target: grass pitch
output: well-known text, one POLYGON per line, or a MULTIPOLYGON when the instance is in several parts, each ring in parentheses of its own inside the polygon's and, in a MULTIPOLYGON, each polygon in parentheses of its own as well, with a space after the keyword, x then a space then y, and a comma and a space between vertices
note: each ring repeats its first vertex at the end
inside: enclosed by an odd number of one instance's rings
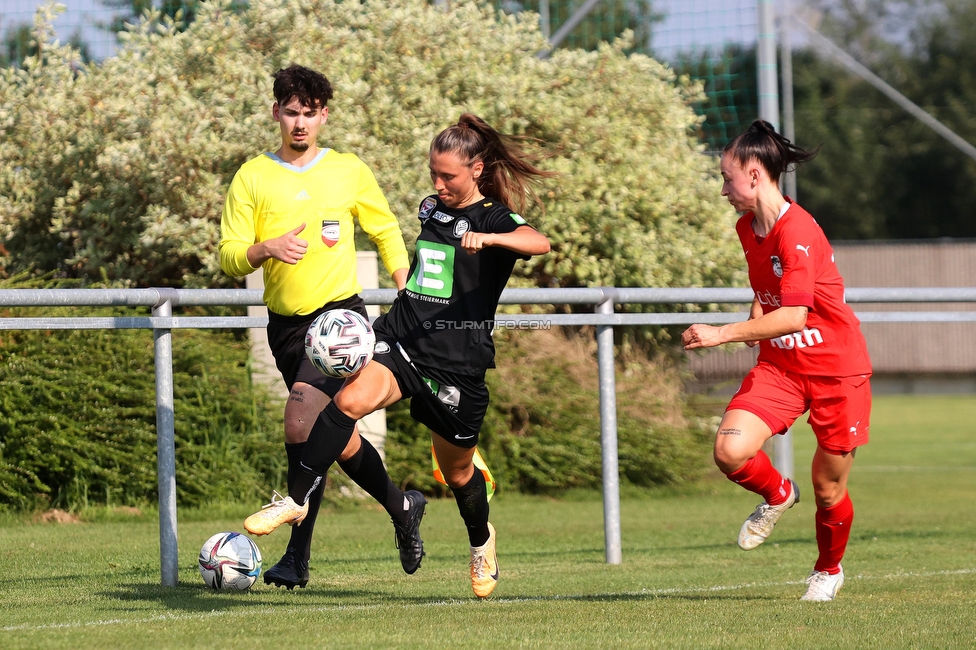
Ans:
MULTIPOLYGON (((769 542, 747 554, 734 545, 738 528, 757 503, 757 497, 715 476, 683 490, 625 491, 622 501, 623 565, 609 567, 604 560, 602 504, 598 493, 574 493, 557 500, 500 494, 492 503, 492 520, 498 530, 501 581, 493 597, 481 603, 472 596, 468 580, 466 536, 452 500, 431 502, 422 528, 428 554, 416 576, 405 576, 400 569, 389 522, 383 511, 365 506, 321 514, 309 587, 291 592, 259 584, 245 593, 214 593, 204 587, 196 568, 196 552, 213 532, 241 529, 241 520, 255 504, 220 509, 219 514, 180 511, 180 585, 175 588, 160 587, 156 515, 76 524, 33 524, 7 519, 0 529, 0 648, 210 648, 227 645, 251 648, 387 647, 824 648, 976 648, 976 397, 880 397, 875 402, 870 444, 859 451, 849 486, 857 514, 845 563, 847 584, 833 603, 799 603, 816 554, 809 469, 814 439, 804 423, 795 427, 796 467, 803 500, 783 517, 769 542)), ((288 533, 281 531, 257 540, 269 567, 282 553, 288 533)))

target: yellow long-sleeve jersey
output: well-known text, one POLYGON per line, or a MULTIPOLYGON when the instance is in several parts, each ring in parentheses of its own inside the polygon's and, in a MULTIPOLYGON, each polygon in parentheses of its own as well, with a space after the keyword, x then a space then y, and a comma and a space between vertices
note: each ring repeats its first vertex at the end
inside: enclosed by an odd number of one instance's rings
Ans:
POLYGON ((229 275, 240 277, 257 270, 247 261, 247 250, 253 244, 279 237, 305 223, 305 228, 298 236, 308 242, 307 254, 294 266, 272 258, 262 263, 265 288, 264 301, 271 311, 285 316, 309 314, 328 302, 341 300, 362 291, 356 275, 356 251, 354 241, 354 217, 377 247, 388 273, 410 266, 399 225, 371 171, 355 154, 341 154, 326 148, 310 163, 301 168, 285 163, 272 154, 263 154, 247 162, 239 169, 230 186, 221 219, 220 266, 229 275))

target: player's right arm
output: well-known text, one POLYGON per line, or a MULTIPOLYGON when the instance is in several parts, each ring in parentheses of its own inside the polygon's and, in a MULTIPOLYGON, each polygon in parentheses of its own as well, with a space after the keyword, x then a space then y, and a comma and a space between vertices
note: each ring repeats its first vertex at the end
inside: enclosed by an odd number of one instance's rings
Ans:
POLYGON ((258 268, 265 260, 274 259, 290 264, 295 264, 303 258, 308 248, 308 242, 299 236, 306 226, 303 222, 300 226, 281 236, 254 244, 247 249, 246 257, 248 262, 253 268, 258 268))
POLYGON ((260 264, 254 265, 249 260, 249 249, 256 243, 255 202, 249 187, 244 180, 243 168, 236 173, 228 191, 221 217, 219 251, 220 266, 225 274, 235 277, 243 277, 255 271, 260 264))
POLYGON ((745 321, 727 324, 718 327, 705 324, 694 324, 682 334, 682 344, 686 350, 712 347, 726 343, 765 340, 800 331, 805 326, 808 310, 806 306, 782 306, 756 318, 751 318, 745 321))

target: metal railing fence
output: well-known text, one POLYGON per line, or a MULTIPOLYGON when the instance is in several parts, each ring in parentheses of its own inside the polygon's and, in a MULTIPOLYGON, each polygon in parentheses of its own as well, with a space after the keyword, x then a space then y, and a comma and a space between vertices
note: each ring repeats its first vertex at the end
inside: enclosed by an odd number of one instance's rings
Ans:
MULTIPOLYGON (((152 307, 152 316, 76 317, 0 317, 0 330, 119 329, 153 329, 157 424, 157 456, 159 500, 161 585, 176 586, 178 571, 172 330, 190 328, 258 328, 267 326, 267 317, 231 316, 173 316, 173 308, 191 306, 263 306, 262 291, 241 289, 188 289, 148 288, 136 289, 0 289, 0 307, 90 307, 105 306, 152 307)), ((542 320, 553 326, 595 326, 597 338, 606 562, 612 564, 622 563, 613 336, 613 327, 651 325, 721 324, 745 320, 747 312, 616 313, 615 306, 637 304, 706 305, 750 304, 753 298, 752 290, 729 288, 625 288, 603 287, 560 289, 508 289, 501 295, 501 304, 540 305, 572 305, 593 307, 594 313, 548 314, 498 314, 499 319, 514 327, 530 327, 542 320)), ((976 303, 976 287, 954 288, 849 288, 846 295, 849 303, 976 303)), ((857 312, 861 322, 976 322, 976 311, 912 311, 857 312)), ((361 293, 367 305, 391 304, 397 293, 391 289, 371 289, 361 293)), ((792 447, 782 444, 777 451, 777 462, 792 465, 792 447)))

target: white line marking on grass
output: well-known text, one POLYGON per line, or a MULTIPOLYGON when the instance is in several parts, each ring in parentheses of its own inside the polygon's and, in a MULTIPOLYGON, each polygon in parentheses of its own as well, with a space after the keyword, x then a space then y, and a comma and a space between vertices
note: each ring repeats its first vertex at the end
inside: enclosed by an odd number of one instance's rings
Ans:
MULTIPOLYGON (((699 593, 712 593, 728 591, 733 591, 757 587, 774 587, 804 584, 806 579, 793 581, 761 582, 745 583, 734 585, 718 585, 707 587, 698 587, 654 589, 643 589, 638 591, 618 592, 611 594, 581 594, 532 597, 491 599, 491 602, 522 602, 583 599, 595 596, 648 596, 699 593)), ((921 578, 954 575, 966 575, 976 573, 976 568, 971 569, 949 570, 922 573, 912 572, 902 572, 880 576, 871 576, 860 574, 853 576, 847 576, 847 580, 883 580, 903 578, 921 578)), ((469 601, 456 601, 464 604, 469 601)), ((429 603, 433 605, 442 603, 429 603)), ((445 602, 444 604, 454 604, 445 602)))
MULTIPOLYGON (((488 602, 495 604, 514 604, 532 602, 586 599, 596 596, 647 596, 734 591, 748 588, 789 586, 803 584, 806 580, 759 582, 701 587, 650 589, 623 592, 501 598, 491 598, 488 602)), ((107 619, 94 621, 35 625, 23 624, 0 628, 2 632, 71 629, 115 625, 138 624, 166 621, 183 621, 223 617, 227 615, 247 614, 246 615, 275 613, 280 608, 267 607, 259 609, 213 610, 207 612, 184 614, 165 613, 144 618, 126 619, 107 619)), ((301 608, 313 612, 366 611, 390 607, 404 609, 463 605, 468 606, 477 605, 482 601, 474 599, 451 599, 412 604, 389 605, 383 604, 320 606, 301 608)), ((847 580, 888 580, 904 578, 923 578, 943 576, 976 574, 976 568, 925 572, 901 572, 877 576, 860 574, 847 576, 847 580)))
POLYGON ((857 472, 880 473, 963 473, 976 472, 976 466, 894 466, 872 465, 855 466, 857 472))

